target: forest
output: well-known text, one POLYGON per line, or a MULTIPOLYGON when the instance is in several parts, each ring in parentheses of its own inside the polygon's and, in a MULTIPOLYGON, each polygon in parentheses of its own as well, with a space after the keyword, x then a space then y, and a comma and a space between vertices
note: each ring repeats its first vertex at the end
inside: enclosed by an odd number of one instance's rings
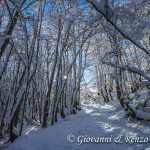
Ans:
POLYGON ((112 101, 119 102, 120 109, 124 111, 125 117, 142 122, 149 123, 150 119, 150 0, 0 0, 0 142, 0 147, 5 147, 8 143, 12 143, 18 139, 23 134, 25 126, 40 126, 41 129, 51 127, 59 122, 60 118, 64 119, 71 115, 75 116, 82 111, 81 101, 87 98, 91 101, 97 101, 98 97, 105 105, 112 101))

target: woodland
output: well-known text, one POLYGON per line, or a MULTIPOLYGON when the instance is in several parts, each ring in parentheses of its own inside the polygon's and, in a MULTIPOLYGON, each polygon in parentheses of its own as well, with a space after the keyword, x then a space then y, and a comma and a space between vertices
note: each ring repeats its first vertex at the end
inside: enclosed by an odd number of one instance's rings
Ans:
POLYGON ((23 132, 24 125, 37 125, 47 129, 47 126, 55 125, 59 117, 64 118, 69 115, 78 113, 82 108, 80 104, 82 93, 81 91, 84 90, 85 94, 94 101, 99 95, 105 103, 112 101, 118 101, 122 109, 128 117, 142 121, 150 121, 150 0, 0 0, 0 141, 5 140, 4 144, 15 141, 23 132), (117 100, 113 95, 115 92, 117 96, 117 100), (95 89, 94 95, 91 89, 95 89))

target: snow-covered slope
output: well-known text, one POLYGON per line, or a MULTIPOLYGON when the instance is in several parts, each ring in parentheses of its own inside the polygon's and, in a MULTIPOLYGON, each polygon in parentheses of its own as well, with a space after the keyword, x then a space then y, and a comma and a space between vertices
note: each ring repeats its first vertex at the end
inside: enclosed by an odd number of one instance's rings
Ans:
POLYGON ((131 145, 131 138, 143 137, 144 138, 150 139, 150 127, 148 122, 141 122, 135 121, 125 118, 124 111, 121 111, 121 107, 119 106, 118 102, 114 100, 107 104, 102 102, 87 100, 82 100, 82 111, 77 112, 77 114, 68 116, 64 119, 60 121, 53 126, 51 126, 45 129, 38 129, 37 127, 33 127, 30 131, 26 132, 23 136, 20 137, 13 143, 8 146, 7 150, 102 150, 126 150, 124 149, 133 150, 150 150, 150 142, 140 143, 136 142, 131 145), (71 134, 72 137, 68 138, 68 140, 74 141, 72 144, 67 141, 67 136, 71 134), (120 135, 121 138, 120 143, 115 142, 120 135), (103 137, 104 139, 99 139, 103 137), (110 138, 106 140, 105 138, 110 138), (90 140, 92 142, 87 142, 90 140), (84 142, 85 139, 85 144, 84 142))

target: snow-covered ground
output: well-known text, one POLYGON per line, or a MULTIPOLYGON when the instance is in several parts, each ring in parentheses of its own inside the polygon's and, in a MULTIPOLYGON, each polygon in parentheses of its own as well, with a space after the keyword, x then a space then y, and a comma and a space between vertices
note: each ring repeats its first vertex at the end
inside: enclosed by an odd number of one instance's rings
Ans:
POLYGON ((96 102, 89 100, 83 100, 81 103, 82 107, 82 111, 78 111, 76 115, 68 115, 65 119, 61 120, 53 126, 51 126, 45 129, 40 129, 37 127, 33 127, 28 131, 26 132, 13 143, 8 146, 6 150, 102 150, 144 150, 150 150, 150 141, 146 141, 150 139, 150 129, 149 122, 140 121, 132 120, 124 116, 124 113, 119 106, 116 100, 106 103, 96 101, 96 102), (68 140, 72 141, 74 143, 70 143, 66 140, 68 136, 68 140), (143 138, 141 137, 145 138, 140 140, 137 138, 143 138), (121 138, 119 141, 119 136, 121 138), (143 141, 146 142, 139 143, 143 141), (71 135, 70 137, 67 135, 71 135))

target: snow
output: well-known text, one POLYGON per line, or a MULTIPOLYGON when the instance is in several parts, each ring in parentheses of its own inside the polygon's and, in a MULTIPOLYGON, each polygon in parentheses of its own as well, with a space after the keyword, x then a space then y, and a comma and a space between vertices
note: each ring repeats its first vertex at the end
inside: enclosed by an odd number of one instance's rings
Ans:
POLYGON ((89 2, 94 5, 95 5, 97 9, 101 11, 102 13, 106 15, 106 11, 107 1, 105 0, 88 0, 88 2, 89 2))
POLYGON ((104 103, 100 100, 93 101, 89 99, 85 99, 87 100, 82 100, 81 104, 82 108, 82 111, 78 111, 76 115, 69 115, 64 119, 58 120, 60 121, 53 126, 50 126, 44 129, 35 126, 28 130, 20 137, 7 147, 7 150, 69 150, 67 149, 76 150, 101 150, 99 149, 108 150, 123 150, 127 149, 130 150, 134 149, 139 150, 145 150, 143 149, 150 150, 150 145, 148 141, 146 141, 150 136, 150 128, 148 122, 133 120, 129 118, 125 117, 125 113, 121 108, 117 100, 110 101, 109 103, 104 103), (136 139, 141 137, 145 138, 146 142, 142 143, 136 141, 136 139), (70 135, 72 141, 76 140, 72 143, 67 142, 67 136, 70 135), (109 141, 104 141, 100 138, 109 138, 109 141), (121 140, 117 142, 120 135, 121 140), (114 139, 116 142, 115 144, 114 139))
POLYGON ((130 100, 131 99, 134 98, 135 94, 133 93, 129 95, 130 100))
POLYGON ((17 128, 13 128, 13 132, 12 130, 13 134, 14 134, 18 136, 19 136, 19 130, 17 128))

